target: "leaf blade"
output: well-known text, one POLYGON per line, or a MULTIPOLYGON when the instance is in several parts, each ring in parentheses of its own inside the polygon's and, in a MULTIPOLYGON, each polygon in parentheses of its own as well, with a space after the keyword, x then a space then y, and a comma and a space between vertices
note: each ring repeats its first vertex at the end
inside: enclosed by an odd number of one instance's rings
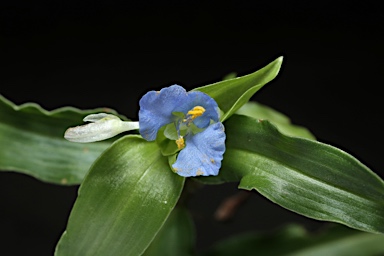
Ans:
POLYGON ((106 141, 89 144, 82 144, 70 142, 64 139, 64 132, 69 127, 81 124, 84 117, 92 113, 106 112, 116 114, 114 110, 107 108, 100 108, 92 110, 81 110, 70 107, 66 107, 50 111, 45 110, 38 105, 33 103, 28 103, 17 106, 0 95, 0 144, 5 146, 0 151, 0 170, 5 171, 16 171, 29 175, 46 182, 64 185, 70 185, 79 184, 93 162, 116 138, 106 141))
POLYGON ((274 124, 279 131, 285 135, 299 137, 311 139, 315 139, 315 136, 307 129, 301 126, 296 125, 292 124, 289 118, 285 115, 267 106, 254 101, 250 101, 243 105, 240 109, 236 111, 236 114, 249 116, 258 119, 267 120, 274 124))
POLYGON ((253 73, 240 77, 229 79, 193 89, 195 90, 203 92, 214 98, 221 110, 224 111, 224 115, 221 117, 221 121, 225 121, 227 119, 233 114, 243 105, 261 88, 276 77, 282 64, 283 57, 280 57, 269 64, 253 73))
POLYGON ((179 198, 184 182, 183 178, 173 173, 168 166, 167 158, 162 156, 156 142, 148 142, 138 136, 126 136, 116 142, 101 155, 91 168, 80 188, 78 198, 72 210, 68 223, 67 229, 58 243, 55 255, 141 255, 164 223, 179 198))
POLYGON ((172 212, 166 222, 161 229, 143 255, 144 256, 177 256, 181 255, 190 256, 194 255, 195 232, 193 223, 190 214, 186 208, 177 206, 172 212))
POLYGON ((286 136, 278 132, 276 128, 267 121, 262 121, 243 116, 234 116, 226 122, 227 146, 221 171, 217 177, 212 177, 205 181, 215 183, 233 181, 240 181, 239 188, 250 190, 254 189, 272 201, 287 209, 308 217, 320 220, 340 223, 359 230, 376 233, 384 233, 384 184, 383 180, 355 158, 347 153, 332 146, 311 140, 286 136))

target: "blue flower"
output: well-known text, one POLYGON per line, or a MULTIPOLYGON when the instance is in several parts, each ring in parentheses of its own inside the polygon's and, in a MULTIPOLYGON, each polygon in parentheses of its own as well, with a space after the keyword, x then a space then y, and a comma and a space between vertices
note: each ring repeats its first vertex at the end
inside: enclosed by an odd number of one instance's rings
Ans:
POLYGON ((217 175, 221 166, 221 162, 225 151, 225 137, 224 126, 219 120, 219 109, 216 102, 211 97, 204 93, 200 92, 188 92, 180 86, 176 85, 164 88, 159 91, 151 91, 145 94, 141 99, 139 103, 140 107, 139 115, 140 133, 145 140, 150 141, 155 140, 160 129, 171 124, 171 131, 175 131, 173 135, 168 133, 164 134, 169 138, 175 140, 176 145, 180 151, 175 162, 172 166, 175 172, 183 177, 217 175))

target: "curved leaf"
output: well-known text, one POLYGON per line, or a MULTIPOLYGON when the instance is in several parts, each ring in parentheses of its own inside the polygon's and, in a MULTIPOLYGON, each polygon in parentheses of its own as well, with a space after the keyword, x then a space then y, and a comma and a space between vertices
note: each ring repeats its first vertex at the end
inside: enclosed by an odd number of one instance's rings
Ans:
POLYGON ((28 103, 17 106, 0 95, 0 145, 2 145, 0 152, 0 170, 5 171, 15 171, 30 175, 43 181, 60 184, 79 184, 83 180, 84 176, 93 162, 116 138, 112 140, 89 144, 82 144, 70 142, 64 139, 64 132, 69 127, 82 124, 84 117, 92 113, 106 112, 116 114, 114 110, 104 108, 82 111, 78 109, 70 107, 66 107, 50 111, 43 110, 39 105, 32 103, 28 103))
POLYGON ((276 77, 280 69, 284 57, 279 57, 268 65, 253 73, 240 77, 229 79, 194 89, 205 93, 214 98, 220 108, 225 113, 221 118, 221 122, 227 119, 239 109, 243 105, 261 88, 276 77))
POLYGON ((183 207, 175 207, 165 223, 151 244, 147 249, 143 255, 146 256, 177 256, 184 255, 182 256, 194 255, 195 232, 193 223, 190 215, 187 209, 183 207))
POLYGON ((184 179, 171 171, 167 162, 167 158, 162 156, 156 142, 148 142, 138 136, 126 136, 117 141, 98 158, 91 168, 80 187, 78 196, 69 218, 67 229, 57 245, 55 255, 79 255, 83 256, 90 255, 141 255, 154 238, 164 223, 177 202, 184 184, 184 179))
POLYGON ((240 181, 239 188, 250 190, 254 189, 272 201, 286 208, 310 218, 341 223, 353 228, 376 233, 384 233, 384 182, 368 168, 352 156, 345 152, 329 145, 307 139, 288 137, 278 132, 276 128, 267 121, 261 121, 248 117, 235 115, 225 123, 227 138, 226 144, 227 148, 220 173, 217 177, 197 178, 198 181, 215 183, 229 181, 240 181))
POLYGON ((304 256, 308 255, 315 256, 333 255, 358 256, 362 255, 369 256, 384 255, 384 235, 366 233, 340 226, 335 226, 325 230, 317 234, 309 234, 303 227, 296 225, 290 225, 277 232, 264 234, 258 233, 247 233, 232 237, 221 241, 204 253, 203 256, 225 256, 240 255, 245 256, 262 255, 266 256, 285 255, 300 255, 304 256))
POLYGON ((307 129, 303 127, 291 124, 290 119, 285 115, 265 105, 252 101, 253 102, 248 102, 241 107, 236 113, 236 114, 249 116, 254 118, 259 119, 267 120, 274 124, 280 132, 286 135, 311 139, 315 139, 315 136, 307 129))

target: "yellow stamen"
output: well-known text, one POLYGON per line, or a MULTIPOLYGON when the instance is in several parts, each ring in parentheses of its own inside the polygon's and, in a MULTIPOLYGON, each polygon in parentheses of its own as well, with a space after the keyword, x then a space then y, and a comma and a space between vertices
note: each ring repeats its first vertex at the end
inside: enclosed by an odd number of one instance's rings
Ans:
POLYGON ((187 112, 187 115, 190 115, 192 120, 196 118, 197 117, 201 116, 205 111, 205 109, 203 107, 199 106, 195 106, 193 109, 187 112))
POLYGON ((181 135, 179 138, 180 139, 178 139, 175 141, 177 145, 178 149, 181 149, 185 147, 184 139, 181 135))

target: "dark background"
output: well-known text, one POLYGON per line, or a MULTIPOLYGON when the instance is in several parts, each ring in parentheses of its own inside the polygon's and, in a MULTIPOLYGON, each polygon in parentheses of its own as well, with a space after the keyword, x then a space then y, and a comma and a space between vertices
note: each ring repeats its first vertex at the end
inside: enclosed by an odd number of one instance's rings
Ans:
MULTIPOLYGON (((384 81, 383 10, 376 1, 251 1, 221 2, 207 1, 45 1, 10 1, 0 3, 1 46, 0 93, 15 103, 36 102, 49 110, 68 105, 80 108, 111 107, 130 118, 137 119, 138 101, 146 91, 178 83, 188 89, 218 81, 231 72, 243 75, 253 72, 280 56, 284 56, 283 67, 278 77, 260 91, 253 99, 272 107, 288 115, 294 123, 309 128, 320 141, 334 145, 354 155, 383 178, 383 159, 381 147, 383 143, 382 100, 381 88, 384 81)), ((0 255, 52 255, 55 244, 65 227, 67 218, 76 196, 77 187, 63 187, 46 184, 24 175, 12 173, 0 173, 0 255)), ((190 203, 197 230, 197 247, 200 252, 219 239, 244 231, 274 229, 291 222, 300 222, 315 231, 324 224, 302 217, 271 203, 256 193, 239 210, 234 220, 224 223, 214 221, 213 213, 223 199, 237 192, 236 184, 203 187, 190 203)))

